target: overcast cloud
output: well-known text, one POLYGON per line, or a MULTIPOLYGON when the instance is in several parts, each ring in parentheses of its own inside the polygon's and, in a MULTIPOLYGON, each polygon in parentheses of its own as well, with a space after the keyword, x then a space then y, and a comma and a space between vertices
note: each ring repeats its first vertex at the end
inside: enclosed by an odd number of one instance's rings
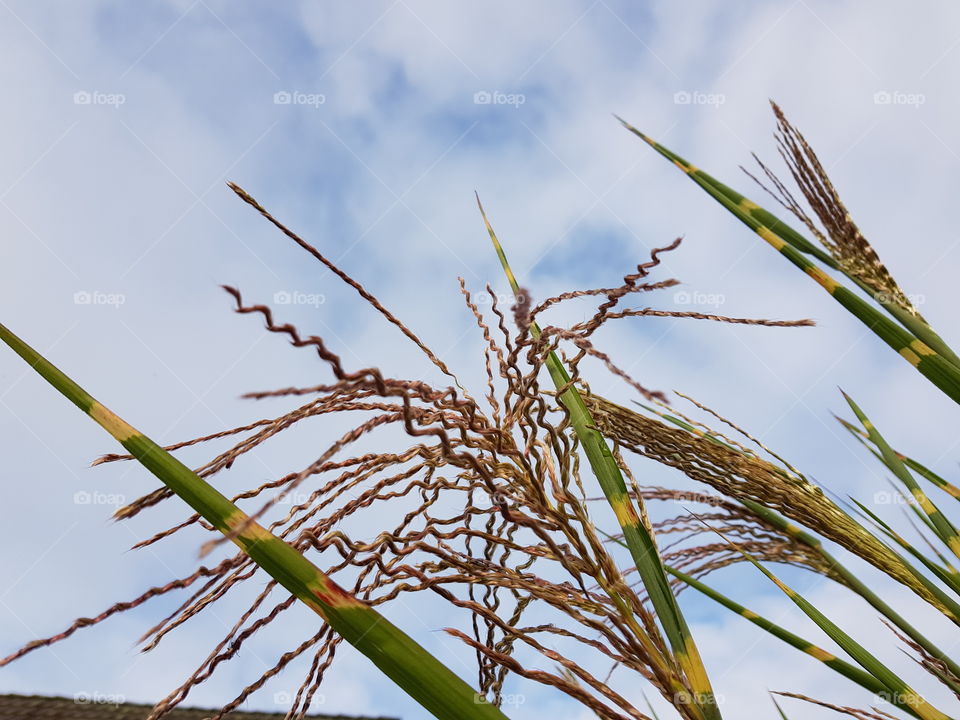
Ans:
MULTIPOLYGON (((683 390, 733 418, 831 490, 870 499, 887 482, 881 470, 834 423, 829 413, 842 409, 837 385, 854 395, 893 442, 949 476, 957 467, 956 408, 868 331, 612 118, 616 112, 712 174, 762 200, 738 169, 754 152, 775 160, 768 98, 775 98, 815 146, 858 223, 908 293, 920 293, 921 311, 949 341, 960 338, 955 308, 958 240, 953 218, 960 156, 960 6, 949 2, 630 2, 623 0, 456 3, 435 1, 231 3, 222 0, 46 3, 0 0, 0 304, 5 322, 122 415, 161 442, 174 442, 263 416, 240 393, 328 379, 316 359, 264 334, 259 322, 235 316, 218 284, 232 283, 260 302, 299 292, 317 301, 286 306, 283 317, 322 337, 354 368, 378 363, 390 376, 433 377, 420 354, 357 297, 239 202, 223 183, 235 180, 370 288, 475 388, 482 380, 481 341, 459 299, 457 276, 477 291, 487 282, 506 290, 473 201, 478 190, 524 284, 539 298, 569 288, 613 284, 656 247, 686 237, 661 272, 685 283, 655 299, 665 309, 690 299, 700 311, 758 317, 816 319, 816 329, 768 330, 649 319, 620 322, 597 340, 648 387, 683 390)), ((109 523, 111 496, 134 498, 156 483, 134 466, 87 467, 112 444, 9 352, 0 352, 0 430, 4 462, 2 525, 4 589, 0 590, 0 654, 194 567, 201 534, 186 535, 146 552, 124 552, 132 543, 184 517, 172 502, 126 524, 109 523)), ((239 597, 144 655, 134 642, 172 604, 149 605, 0 670, 0 691, 116 695, 147 703, 163 696, 199 663, 244 606, 239 597)), ((785 689, 864 706, 870 695, 688 593, 683 600, 729 718, 773 718, 766 689, 785 689)), ((423 713, 350 648, 343 648, 314 711, 423 717, 423 713)), ((228 700, 317 624, 306 611, 258 640, 190 696, 189 703, 214 707, 228 700)), ((783 573, 866 644, 903 669, 910 668, 866 606, 809 574, 783 573)), ((248 487, 302 466, 337 429, 322 423, 241 463, 221 480, 226 488, 248 487)), ((405 599, 386 614, 471 680, 472 654, 444 636, 445 610, 405 599)), ((754 572, 740 567, 717 575, 715 584, 810 637, 822 637, 754 572)), ((537 685, 516 680, 510 689, 525 698, 510 717, 588 718, 577 705, 537 685)), ((248 707, 275 711, 305 669, 299 665, 254 696, 248 707)), ((593 389, 630 398, 630 389, 598 372, 593 389)), ((667 469, 643 465, 647 483, 679 482, 667 469)), ((877 577, 884 592, 908 610, 914 601, 877 577)), ((933 626, 947 650, 957 642, 956 629, 933 626)), ((800 718, 828 717, 808 707, 795 707, 800 718)), ((581 306, 556 320, 579 320, 581 306)))

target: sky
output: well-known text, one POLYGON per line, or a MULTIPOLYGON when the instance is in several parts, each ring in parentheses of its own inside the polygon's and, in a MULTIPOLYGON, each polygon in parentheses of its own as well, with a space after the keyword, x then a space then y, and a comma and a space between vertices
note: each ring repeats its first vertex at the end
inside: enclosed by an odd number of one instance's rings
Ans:
MULTIPOLYGON (((952 310, 960 239, 951 221, 960 153, 960 7, 951 2, 646 2, 571 0, 472 3, 407 0, 297 3, 182 1, 40 3, 0 0, 0 128, 0 303, 4 322, 124 417, 162 443, 174 442, 261 417, 241 392, 329 380, 315 359, 266 334, 258 322, 234 315, 219 284, 232 284, 328 342, 352 367, 377 365, 394 377, 434 378, 419 353, 354 294, 235 198, 224 181, 236 181, 368 287, 474 388, 482 384, 481 341, 458 295, 458 276, 472 289, 507 290, 474 203, 478 191, 522 281, 536 299, 572 288, 614 285, 655 247, 685 237, 660 271, 684 284, 650 299, 658 307, 781 319, 814 318, 813 329, 742 328, 654 318, 623 321, 597 339, 647 387, 684 391, 730 417, 836 493, 880 502, 887 477, 830 418, 843 405, 837 386, 851 393, 893 443, 949 477, 956 475, 955 406, 834 302, 614 120, 615 112, 701 167, 760 201, 762 195, 739 170, 754 152, 776 165, 769 98, 776 99, 815 147, 859 226, 922 312, 948 341, 960 339, 960 321, 952 310)), ((126 552, 129 545, 184 516, 173 502, 127 524, 109 521, 114 506, 152 489, 156 482, 133 465, 88 466, 113 444, 9 352, 0 352, 0 422, 5 474, 0 529, 5 586, 0 591, 0 654, 195 566, 201 536, 192 534, 146 551, 126 552)), ((164 603, 126 614, 0 671, 0 690, 151 702, 179 684, 244 606, 236 601, 142 654, 135 641, 163 613, 164 603)), ((870 696, 688 592, 682 599, 728 717, 774 718, 767 688, 791 690, 846 704, 867 705, 870 696)), ((343 648, 313 711, 425 716, 356 652, 343 648)), ((191 705, 216 706, 227 701, 316 623, 307 613, 258 641, 189 696, 191 705)), ((867 607, 816 576, 786 572, 787 577, 877 653, 908 672, 910 667, 867 607)), ((321 424, 238 465, 223 481, 238 489, 298 468, 337 428, 321 424)), ((386 609, 388 616, 467 678, 472 655, 442 635, 442 610, 407 599, 386 609)), ((757 573, 739 567, 716 575, 716 584, 796 630, 822 639, 757 573)), ((587 718, 577 705, 548 689, 516 680, 511 718, 587 718)), ((298 670, 269 683, 247 706, 282 712, 283 695, 299 684, 298 670)), ((896 586, 863 570, 899 608, 924 610, 896 586)), ((590 385, 600 393, 629 399, 630 389, 599 371, 590 385)), ((933 618, 919 622, 951 647, 959 638, 933 618)), ((666 469, 644 466, 650 485, 675 481, 666 469)), ((556 314, 556 322, 584 320, 581 307, 556 314)), ((797 716, 819 718, 829 713, 793 704, 797 716)))

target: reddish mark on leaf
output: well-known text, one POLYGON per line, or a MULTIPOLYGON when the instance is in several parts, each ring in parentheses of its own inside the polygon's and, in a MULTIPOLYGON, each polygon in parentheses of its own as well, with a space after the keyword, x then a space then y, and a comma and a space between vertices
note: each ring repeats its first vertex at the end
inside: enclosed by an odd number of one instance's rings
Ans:
POLYGON ((345 590, 332 580, 328 578, 324 581, 324 586, 313 590, 313 594, 325 605, 329 607, 340 608, 353 606, 354 607, 366 607, 363 603, 350 593, 345 590))

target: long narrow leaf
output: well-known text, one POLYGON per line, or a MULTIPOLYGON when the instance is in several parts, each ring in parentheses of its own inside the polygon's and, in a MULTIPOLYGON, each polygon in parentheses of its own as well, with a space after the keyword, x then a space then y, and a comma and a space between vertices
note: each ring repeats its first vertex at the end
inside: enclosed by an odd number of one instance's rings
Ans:
MULTIPOLYGON (((600 486, 620 525, 628 548, 678 663, 684 672, 693 692, 693 704, 699 706, 706 718, 718 720, 721 716, 698 649, 670 586, 654 538, 644 523, 628 492, 622 473, 603 436, 597 429, 591 414, 578 390, 571 385, 570 377, 558 356, 552 351, 545 360, 548 371, 560 395, 560 401, 569 413, 570 422, 600 486)), ((503 248, 486 216, 478 197, 478 204, 487 230, 513 292, 519 297, 521 289, 507 259, 503 248)), ((533 322, 530 328, 531 335, 537 339, 541 329, 533 322)))
MULTIPOLYGON (((904 709, 910 709, 917 715, 925 720, 952 720, 949 716, 930 704, 893 671, 834 623, 815 606, 772 573, 751 555, 741 549, 733 541, 725 540, 776 585, 816 624, 856 662, 885 686, 887 699, 893 704, 904 709)), ((721 532, 715 530, 717 534, 726 539, 721 532)))
POLYGON ((390 621, 340 587, 293 547, 253 521, 233 503, 182 463, 93 398, 82 388, 4 326, 0 324, 0 339, 14 350, 40 375, 110 434, 146 468, 218 530, 232 539, 245 553, 284 587, 315 612, 346 640, 364 654, 392 680, 434 716, 443 720, 474 718, 478 720, 505 720, 505 716, 494 706, 486 703, 462 680, 390 621))
POLYGON ((948 567, 943 567, 934 562, 918 550, 902 536, 876 514, 856 499, 852 499, 862 513, 866 516, 889 538, 913 556, 956 593, 960 593, 960 581, 948 567))
MULTIPOLYGON (((820 661, 835 671, 874 693, 886 693, 886 687, 872 675, 832 654, 826 650, 739 604, 700 580, 666 564, 664 569, 675 577, 734 613, 746 619, 772 635, 801 651, 820 661)), ((609 541, 624 545, 623 541, 603 532, 609 541)), ((909 708, 905 708, 912 714, 917 715, 909 708)))
MULTIPOLYGON (((918 631, 825 549, 820 540, 792 523, 775 511, 749 499, 742 498, 738 500, 755 514, 782 531, 790 534, 819 553, 842 579, 847 586, 866 600, 889 620, 930 653, 948 665, 953 672, 960 672, 960 665, 954 662, 918 631)), ((954 622, 960 624, 960 605, 912 565, 891 549, 891 553, 899 560, 901 565, 929 591, 936 607, 954 622)), ((660 410, 644 406, 648 410, 676 425, 718 444, 740 451, 714 435, 660 410)))
MULTIPOLYGON (((778 513, 752 501, 740 501, 753 512, 775 527, 790 534, 795 538, 818 552, 849 588, 867 602, 932 656, 942 661, 955 673, 960 671, 960 665, 895 610, 855 574, 826 549, 818 538, 789 521, 778 513)), ((903 562, 904 566, 922 578, 920 581, 935 588, 934 594, 943 602, 944 598, 950 602, 945 602, 947 609, 952 613, 951 618, 960 617, 960 608, 937 587, 931 583, 909 563, 903 562)))
MULTIPOLYGON (((902 324, 892 321, 851 290, 842 285, 806 256, 812 255, 834 268, 825 258, 825 254, 779 219, 658 143, 622 119, 624 126, 669 160, 729 211, 744 223, 797 267, 813 279, 838 302, 865 324, 885 342, 953 400, 960 403, 960 368, 951 349, 927 326, 906 313, 895 316, 902 324)), ((898 311, 884 304, 893 313, 898 311)))
POLYGON ((643 140, 682 170, 697 184, 729 211, 767 241, 776 246, 775 241, 766 234, 775 234, 801 252, 812 256, 831 269, 842 272, 863 291, 868 294, 913 334, 935 349, 954 365, 960 368, 960 359, 944 340, 920 317, 904 309, 899 303, 870 287, 855 275, 850 273, 830 255, 815 245, 784 221, 702 170, 691 165, 685 160, 647 136, 619 117, 621 124, 643 140))
POLYGON ((688 585, 721 605, 795 648, 816 659, 832 669, 873 693, 883 693, 886 689, 884 685, 872 675, 836 656, 832 653, 739 604, 698 579, 667 565, 667 571, 688 585))
MULTIPOLYGON (((960 488, 948 481, 919 462, 895 450, 896 456, 910 469, 955 499, 960 501, 960 488)), ((869 435, 861 429, 840 417, 835 418, 855 437, 864 444, 870 440, 869 435)), ((884 462, 882 455, 874 449, 867 446, 878 459, 884 462)))
MULTIPOLYGON (((954 673, 960 675, 960 666, 890 606, 825 548, 820 540, 791 522, 775 511, 756 502, 744 498, 739 501, 756 515, 780 530, 788 533, 818 553, 851 590, 861 597, 932 656, 940 660, 954 673)), ((940 610, 955 622, 960 622, 960 605, 922 574, 911 564, 900 558, 902 565, 941 603, 940 610)), ((717 437, 673 415, 651 407, 643 406, 667 421, 717 443, 732 447, 717 437)), ((921 556, 920 560, 927 564, 927 559, 921 556)), ((914 550, 907 543, 905 549, 914 550)), ((953 582, 947 582, 951 587, 953 582)))
POLYGON ((771 698, 777 710, 781 720, 789 720, 789 719, 777 701, 775 697, 771 694, 771 698))
POLYGON ((928 497, 901 460, 876 428, 859 407, 847 394, 842 394, 867 433, 871 442, 877 447, 881 454, 884 463, 904 485, 930 520, 933 527, 938 536, 956 556, 960 559, 960 534, 950 521, 928 497))

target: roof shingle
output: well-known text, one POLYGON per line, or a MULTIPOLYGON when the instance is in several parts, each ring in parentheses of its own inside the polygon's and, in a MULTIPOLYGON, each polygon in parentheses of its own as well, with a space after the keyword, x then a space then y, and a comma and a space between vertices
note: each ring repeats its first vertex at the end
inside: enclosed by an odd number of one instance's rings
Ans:
MULTIPOLYGON (((76 698, 3 694, 0 698, 0 720, 144 720, 152 709, 151 705, 90 700, 82 696, 76 698)), ((176 708, 165 717, 169 720, 204 720, 215 714, 216 710, 197 708, 176 708)), ((228 720, 282 720, 285 713, 246 712, 237 710, 228 715, 228 720)), ((314 720, 392 720, 388 718, 360 718, 355 716, 310 714, 305 717, 314 720)))

